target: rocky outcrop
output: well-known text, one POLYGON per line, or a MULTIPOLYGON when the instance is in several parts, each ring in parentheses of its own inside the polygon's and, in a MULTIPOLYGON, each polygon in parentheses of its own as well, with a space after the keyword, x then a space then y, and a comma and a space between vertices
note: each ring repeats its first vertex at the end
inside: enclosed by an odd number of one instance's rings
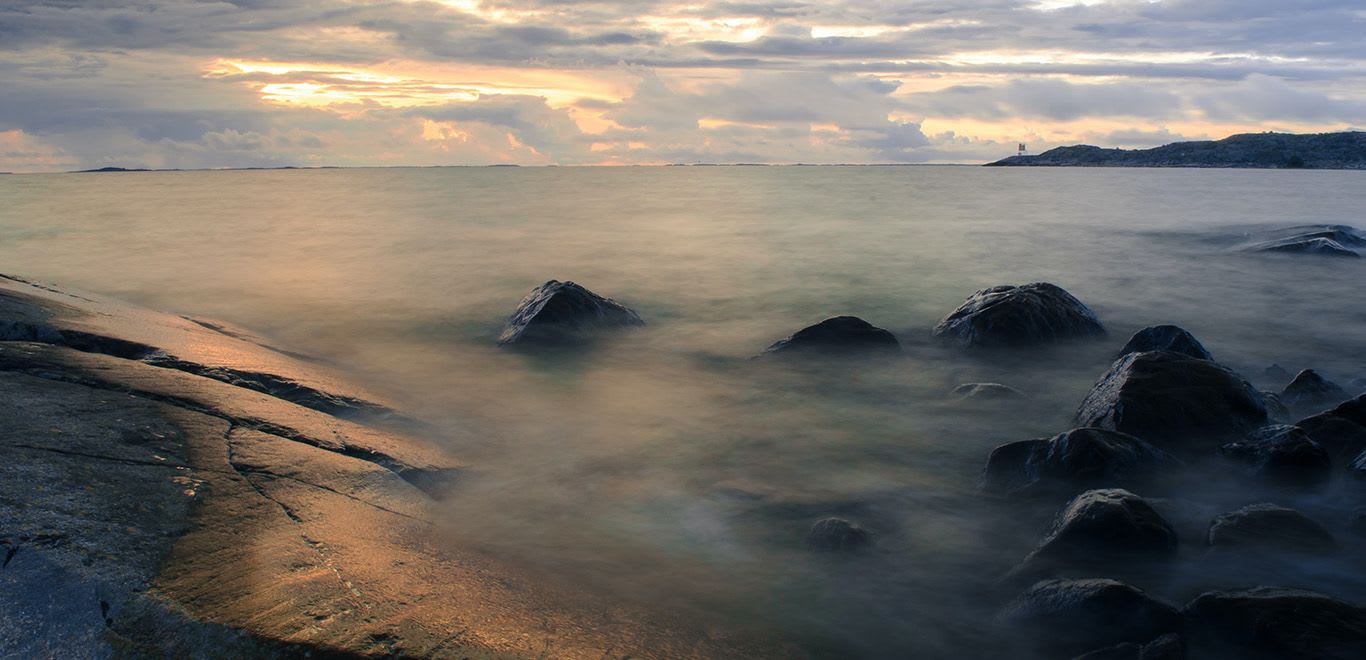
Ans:
POLYGON ((1325 485, 1332 477, 1332 462, 1327 451, 1299 427, 1284 425, 1271 425, 1255 431, 1242 440, 1224 445, 1220 450, 1222 455, 1243 465, 1249 475, 1263 482, 1276 485, 1295 487, 1319 487, 1325 485))
POLYGON ((1222 444, 1239 438, 1268 422, 1267 410, 1259 392, 1234 372, 1216 363, 1165 350, 1128 354, 1118 360, 1093 388, 1081 405, 1075 417, 1079 425, 1097 427, 1129 433, 1168 451, 1181 455, 1210 453, 1222 444))
POLYGON ((989 164, 995 166, 1137 167, 1256 168, 1275 168, 1366 169, 1366 132, 1349 131, 1317 134, 1262 133, 1236 134, 1218 141, 1195 141, 1179 142, 1148 149, 1129 150, 1082 145, 1060 147, 1035 155, 1010 157, 989 164))
POLYGON ((1103 570, 1116 564, 1136 560, 1166 559, 1175 554, 1178 546, 1177 534, 1170 524, 1141 497, 1121 489, 1090 490, 1073 499, 1060 513, 1051 532, 1034 552, 1013 572, 1017 575, 1027 575, 1057 567, 1093 567, 1103 570))
POLYGON ((827 319, 817 324, 802 329, 787 338, 774 343, 765 350, 766 355, 796 355, 800 354, 825 355, 888 354, 900 352, 900 344, 892 333, 853 316, 840 316, 827 319))
POLYGON ((1271 504, 1255 504, 1217 516, 1210 525, 1207 542, 1214 549, 1256 553, 1267 552, 1281 552, 1311 554, 1329 554, 1337 551, 1338 545, 1330 533, 1317 523, 1295 510, 1271 504))
POLYGON ((978 291, 934 328, 934 335, 948 342, 967 347, 1014 347, 1044 344, 1070 339, 1102 337, 1106 331, 1094 313, 1087 306, 1060 287, 1049 283, 1035 283, 1018 286, 999 286, 978 291))
POLYGON ((610 299, 602 297, 571 281, 562 282, 551 280, 534 289, 521 301, 498 338, 499 345, 557 343, 581 338, 585 333, 602 329, 645 325, 636 312, 610 299))
POLYGON ((1166 468, 1174 466, 1178 463, 1172 456, 1135 437, 1123 433, 1097 428, 1079 428, 1052 437, 1010 443, 996 448, 989 456, 981 484, 983 491, 999 495, 1023 495, 1074 491, 1087 488, 1133 486, 1145 484, 1166 468))
POLYGON ((750 653, 691 628, 679 618, 638 607, 468 546, 458 525, 438 515, 438 501, 462 485, 468 468, 448 451, 421 438, 365 425, 209 374, 229 369, 300 384, 324 396, 375 401, 308 360, 230 331, 81 294, 11 279, 0 282, 0 323, 31 328, 34 340, 0 342, 0 520, 0 649, 17 657, 49 657, 55 647, 70 657, 512 657, 540 655, 552 645, 562 657, 600 657, 605 649, 664 656, 713 657, 750 653), (168 368, 144 357, 163 353, 198 368, 168 368), (595 615, 611 609, 610 622, 595 615))
POLYGON ((872 540, 871 533, 859 526, 841 518, 826 518, 815 523, 810 529, 806 538, 807 545, 814 549, 826 551, 844 551, 857 550, 870 544, 872 540))
POLYGON ((1300 420, 1294 425, 1304 430, 1318 443, 1325 448, 1334 462, 1343 463, 1351 460, 1358 454, 1366 450, 1366 395, 1362 395, 1343 403, 1330 410, 1300 420))
POLYGON ((999 383, 964 383, 954 388, 950 394, 954 397, 962 400, 973 401, 995 401, 1027 398, 1024 393, 1015 388, 999 383))
POLYGON ((1177 326, 1171 325, 1160 325, 1145 328, 1137 332, 1120 351, 1120 357, 1133 353, 1153 351, 1166 351, 1177 353, 1204 360, 1213 360, 1212 356, 1198 340, 1189 332, 1177 326))
POLYGON ((1300 372, 1281 392, 1280 399, 1292 412, 1304 413, 1322 410, 1336 405, 1348 398, 1347 393, 1338 385, 1324 378, 1312 369, 1307 369, 1300 372))
POLYGON ((1043 580, 1027 590, 1002 610, 995 618, 999 627, 1022 643, 1053 654, 1065 657, 1121 643, 1144 643, 1166 634, 1181 631, 1181 615, 1172 607, 1127 584, 1107 579, 1043 580))
POLYGON ((1258 587, 1239 591, 1215 591, 1201 594, 1184 607, 1183 614, 1187 622, 1188 640, 1193 658, 1242 658, 1266 660, 1287 658, 1327 660, 1358 660, 1366 656, 1366 608, 1313 591, 1276 587, 1258 587))

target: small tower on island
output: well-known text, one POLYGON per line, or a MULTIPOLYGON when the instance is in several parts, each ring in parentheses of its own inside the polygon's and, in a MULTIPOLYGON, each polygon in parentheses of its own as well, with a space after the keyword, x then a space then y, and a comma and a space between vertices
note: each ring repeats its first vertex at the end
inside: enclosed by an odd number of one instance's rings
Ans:
POLYGON ((1018 144, 1017 156, 1023 156, 1027 155, 1027 149, 1025 143, 1022 142, 1018 144))

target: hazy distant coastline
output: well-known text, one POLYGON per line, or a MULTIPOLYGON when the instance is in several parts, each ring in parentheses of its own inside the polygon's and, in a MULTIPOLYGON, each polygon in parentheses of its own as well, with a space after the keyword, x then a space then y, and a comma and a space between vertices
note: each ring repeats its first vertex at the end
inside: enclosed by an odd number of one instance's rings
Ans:
POLYGON ((1249 168, 1284 169, 1366 169, 1366 132, 1346 132, 1300 135, 1278 133, 1240 134, 1216 141, 1178 142, 1150 149, 1132 150, 1080 145, 1055 148, 1038 155, 1014 156, 990 163, 986 166, 1148 167, 1249 168))

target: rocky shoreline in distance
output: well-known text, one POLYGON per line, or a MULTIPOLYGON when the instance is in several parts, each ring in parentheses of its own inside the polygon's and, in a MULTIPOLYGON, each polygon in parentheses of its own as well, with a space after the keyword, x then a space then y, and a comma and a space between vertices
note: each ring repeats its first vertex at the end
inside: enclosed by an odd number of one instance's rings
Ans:
POLYGON ((1350 131, 1346 132, 1302 135, 1278 133, 1241 134, 1215 141, 1179 142, 1148 149, 1129 150, 1082 145, 1059 147, 1036 155, 1014 156, 987 164, 987 166, 1016 167, 1145 167, 1304 169, 1366 169, 1366 132, 1350 131))

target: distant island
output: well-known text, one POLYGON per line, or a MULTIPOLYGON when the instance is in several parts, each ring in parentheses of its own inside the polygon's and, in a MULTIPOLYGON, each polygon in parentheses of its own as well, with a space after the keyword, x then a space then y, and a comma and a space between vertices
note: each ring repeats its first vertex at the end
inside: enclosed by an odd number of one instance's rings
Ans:
POLYGON ((1148 167, 1251 168, 1318 169, 1366 169, 1366 132, 1344 132, 1300 135, 1280 133, 1241 134, 1215 141, 1178 142, 1150 149, 1132 150, 1080 145, 1055 148, 1038 155, 1014 156, 990 163, 986 166, 1148 167))

